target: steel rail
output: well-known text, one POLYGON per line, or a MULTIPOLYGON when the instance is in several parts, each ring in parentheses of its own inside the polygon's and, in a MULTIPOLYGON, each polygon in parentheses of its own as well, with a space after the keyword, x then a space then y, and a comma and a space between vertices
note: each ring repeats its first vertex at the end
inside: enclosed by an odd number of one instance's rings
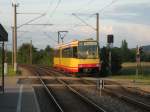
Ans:
POLYGON ((38 72, 36 72, 39 77, 39 78, 41 82, 45 88, 46 90, 49 94, 58 108, 60 112, 65 112, 63 110, 55 98, 50 91, 47 86, 44 82, 40 77, 40 73, 38 72))
MULTIPOLYGON (((106 90, 103 91, 106 92, 110 94, 113 94, 114 96, 118 96, 117 97, 122 99, 127 102, 131 103, 135 105, 137 105, 142 108, 146 110, 150 111, 150 105, 143 103, 145 102, 138 101, 134 99, 124 95, 118 94, 120 93, 115 93, 111 91, 111 93, 109 90, 109 92, 106 90)), ((81 97, 87 100, 88 100, 87 98, 79 93, 79 95, 78 92, 71 87, 66 83, 63 81, 59 79, 58 80, 62 83, 72 91, 76 93, 77 94, 81 97), (80 96, 80 95, 81 95, 81 96, 80 96)), ((83 80, 82 78, 81 80, 83 80)), ((90 101, 91 100, 89 100, 89 101, 90 101)), ((92 101, 92 103, 93 103, 93 102, 92 101)), ((94 104, 95 104, 95 103, 94 102, 94 104)), ((96 106, 97 106, 97 105, 96 104, 96 106)))
MULTIPOLYGON (((138 99, 136 100, 128 96, 117 93, 111 91, 105 90, 102 91, 106 92, 110 94, 112 94, 117 97, 122 99, 127 102, 132 103, 132 104, 137 105, 142 108, 147 110, 150 111, 150 105, 147 104, 141 101, 138 101, 138 99)), ((110 81, 120 86, 123 90, 127 91, 121 84, 113 81, 110 81)), ((105 88, 107 87, 108 89, 109 86, 105 86, 105 88)), ((81 78, 79 79, 83 80, 85 79, 81 78)))
MULTIPOLYGON (((66 83, 62 80, 58 78, 53 75, 53 78, 54 76, 56 80, 57 80, 66 87, 72 92, 83 100, 87 103, 91 105, 95 108, 97 108, 95 109, 101 112, 108 112, 101 107, 88 98, 81 94, 70 86, 70 85, 66 83)), ((50 73, 48 70, 44 72, 50 73)), ((42 67, 40 67, 40 69, 45 69, 42 67)), ((55 73, 53 72, 55 74, 57 73, 55 73)), ((51 72, 51 73, 52 73, 52 72, 51 72)))
POLYGON ((88 98, 84 96, 78 92, 69 85, 60 79, 56 79, 65 86, 71 91, 81 98, 85 101, 90 104, 94 107, 101 112, 108 112, 102 108, 88 98))
MULTIPOLYGON (((146 110, 150 111, 150 105, 143 103, 145 102, 138 101, 125 95, 124 95, 117 93, 111 91, 107 89, 106 91, 106 89, 104 90, 103 91, 109 94, 119 98, 127 102, 136 106, 138 105, 140 107, 145 110, 146 110)), ((74 93, 79 96, 84 100, 87 102, 88 102, 94 106, 95 107, 99 109, 100 109, 101 112, 105 112, 107 111, 103 109, 93 102, 86 97, 82 95, 74 89, 68 84, 63 81, 62 80, 58 78, 53 75, 57 80, 68 88, 70 89, 68 90, 70 90, 74 93)), ((41 69, 44 69, 42 66, 41 69)), ((56 74, 55 72, 54 74, 56 74)))

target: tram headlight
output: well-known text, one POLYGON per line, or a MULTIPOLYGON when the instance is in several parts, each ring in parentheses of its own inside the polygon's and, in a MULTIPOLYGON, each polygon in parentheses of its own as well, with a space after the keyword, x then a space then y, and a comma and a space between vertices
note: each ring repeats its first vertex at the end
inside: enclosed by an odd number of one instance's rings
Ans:
POLYGON ((99 64, 96 64, 96 67, 99 67, 99 64))
POLYGON ((80 67, 80 68, 84 66, 81 64, 79 64, 78 67, 80 67))

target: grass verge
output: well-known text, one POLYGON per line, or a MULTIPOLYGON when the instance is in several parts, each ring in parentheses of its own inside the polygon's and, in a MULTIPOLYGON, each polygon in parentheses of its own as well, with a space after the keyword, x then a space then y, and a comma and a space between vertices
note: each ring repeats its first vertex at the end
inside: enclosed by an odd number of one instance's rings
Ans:
POLYGON ((136 75, 136 63, 132 63, 131 62, 127 63, 123 63, 122 65, 122 68, 120 72, 118 72, 120 73, 112 76, 109 76, 109 78, 116 79, 135 80, 141 82, 143 82, 145 84, 150 84, 150 62, 143 62, 141 63, 142 67, 142 69, 139 69, 139 73, 140 74, 136 75))
MULTIPOLYGON (((9 65, 8 64, 7 72, 7 76, 12 76, 21 75, 21 71, 17 70, 19 71, 15 72, 13 66, 9 65)), ((2 67, 0 65, 0 77, 2 74, 2 67)))

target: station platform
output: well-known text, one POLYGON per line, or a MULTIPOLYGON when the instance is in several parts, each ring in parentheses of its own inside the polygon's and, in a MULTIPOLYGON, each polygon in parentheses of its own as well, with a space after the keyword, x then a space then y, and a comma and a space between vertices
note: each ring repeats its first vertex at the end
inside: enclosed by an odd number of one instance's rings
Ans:
POLYGON ((40 112, 40 109, 38 103, 36 99, 36 94, 35 96, 34 89, 29 85, 18 85, 17 82, 17 77, 5 77, 5 91, 4 93, 0 93, 0 112, 40 112))

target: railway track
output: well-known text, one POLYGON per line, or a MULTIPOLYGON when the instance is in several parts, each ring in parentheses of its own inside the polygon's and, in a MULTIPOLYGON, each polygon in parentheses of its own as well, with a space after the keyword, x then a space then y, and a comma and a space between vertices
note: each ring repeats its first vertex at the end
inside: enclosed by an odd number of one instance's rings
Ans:
MULTIPOLYGON (((71 95, 71 97, 69 98, 68 99, 73 98, 75 99, 72 99, 72 104, 74 104, 73 102, 76 102, 76 104, 74 105, 73 106, 73 107, 70 105, 72 108, 69 107, 69 110, 68 107, 64 106, 65 104, 66 103, 61 101, 63 100, 59 100, 63 98, 56 98, 59 96, 59 97, 62 96, 60 97, 64 96, 62 95, 63 96, 56 94, 55 95, 56 89, 54 91, 54 87, 53 89, 44 82, 43 79, 40 78, 40 80, 42 84, 46 90, 49 95, 50 95, 53 100, 53 101, 58 108, 60 112, 67 112, 65 111, 69 112, 74 110, 74 112, 79 112, 77 111, 81 112, 82 110, 80 105, 82 105, 83 110, 85 110, 87 112, 107 112, 107 111, 98 105, 94 103, 94 102, 90 100, 85 96, 81 94, 66 83, 63 80, 55 78, 57 79, 55 80, 58 80, 61 85, 62 83, 63 87, 63 91, 65 91, 65 95, 67 93, 68 95, 67 97, 71 95), (68 92, 66 92, 67 90, 68 92), (60 102, 62 103, 59 103, 60 102)), ((38 69, 37 75, 40 77, 42 75, 38 69)), ((67 103, 66 104, 67 106, 67 103)))
MULTIPOLYGON (((84 93, 76 91, 79 90, 74 88, 76 87, 71 86, 70 82, 71 83, 73 83, 72 84, 77 82, 78 83, 86 84, 90 83, 90 84, 92 83, 93 85, 93 82, 85 80, 83 79, 85 78, 77 78, 80 79, 73 82, 69 81, 71 80, 64 80, 60 78, 57 77, 62 76, 60 77, 65 76, 66 76, 65 74, 52 69, 53 68, 49 69, 44 67, 37 67, 39 68, 34 67, 35 71, 38 71, 38 73, 37 73, 39 77, 45 75, 45 76, 48 75, 54 77, 62 86, 63 84, 63 91, 69 91, 79 99, 83 99, 81 100, 88 105, 92 106, 93 110, 95 110, 95 109, 101 112, 106 112, 106 110, 102 109, 104 108, 98 105, 96 105, 96 103, 91 100, 91 97, 89 101, 89 97, 83 96, 82 94, 84 93)), ((144 101, 140 101, 137 99, 131 96, 127 96, 123 94, 119 94, 119 92, 120 91, 116 90, 118 92, 115 92, 112 90, 108 88, 105 88, 104 90, 103 88, 103 92, 110 95, 111 96, 116 97, 120 100, 124 102, 124 100, 127 104, 131 104, 135 106, 139 106, 137 107, 144 110, 141 112, 147 112, 147 111, 149 112, 150 111, 150 107, 149 104, 145 103, 144 101)), ((64 111, 68 109, 63 110, 65 109, 62 107, 66 107, 61 104, 65 102, 58 103, 62 100, 58 100, 59 98, 57 100, 58 93, 56 96, 54 93, 58 90, 47 85, 47 82, 41 78, 40 79, 41 81, 48 94, 50 94, 50 95, 53 99, 56 104, 54 104, 60 106, 56 108, 60 108, 60 112, 62 110, 64 111), (55 92, 53 92, 54 90, 55 92)))
MULTIPOLYGON (((105 83, 114 83, 118 85, 119 85, 122 90, 118 89, 114 90, 114 89, 108 87, 104 89, 103 88, 103 92, 104 92, 112 96, 114 96, 128 103, 132 104, 141 108, 147 111, 150 111, 150 100, 148 99, 147 99, 141 95, 140 94, 136 94, 130 91, 129 91, 123 87, 122 87, 120 83, 115 82, 111 82, 109 81, 105 83), (115 92, 116 91, 118 92, 115 92)), ((80 82, 84 83, 84 84, 88 83, 88 82, 81 78, 80 82)), ((64 83, 68 84, 71 82, 69 81, 70 82, 64 81, 62 82, 66 82, 64 83)), ((56 72, 53 72, 55 75, 57 71, 54 71, 56 72)))
POLYGON ((140 97, 136 95, 135 97, 133 93, 131 94, 128 93, 124 91, 125 92, 121 91, 123 92, 118 92, 121 90, 117 89, 113 89, 106 87, 108 88, 103 89, 104 92, 112 96, 114 96, 122 100, 123 100, 128 103, 132 104, 141 108, 145 110, 150 111, 150 102, 147 102, 149 101, 141 96, 142 97, 140 97))

